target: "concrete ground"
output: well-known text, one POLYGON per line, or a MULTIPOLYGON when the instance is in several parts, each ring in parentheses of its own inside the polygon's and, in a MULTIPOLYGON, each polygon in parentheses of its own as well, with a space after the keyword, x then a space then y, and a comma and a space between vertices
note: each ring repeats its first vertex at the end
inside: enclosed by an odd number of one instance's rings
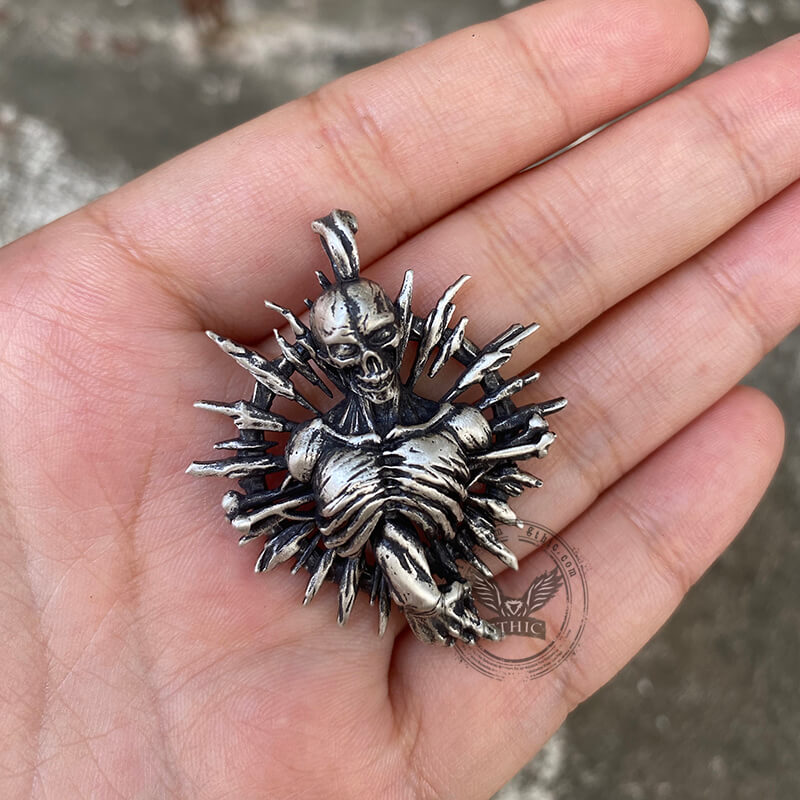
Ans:
MULTIPOLYGON (((76 207, 188 147, 347 72, 455 29, 514 8, 517 0, 466 0, 432 3, 427 0, 246 0, 227 4, 237 25, 220 37, 205 37, 181 12, 178 0, 0 0, 0 244, 76 207)), ((800 497, 800 336, 796 331, 747 378, 775 398, 786 416, 789 442, 780 472, 743 535, 709 572, 662 631, 611 684, 575 712, 535 761, 498 795, 504 800, 581 800, 585 798, 789 800, 800 797, 800 497)), ((800 30, 800 0, 703 0, 712 28, 712 46, 702 74, 800 30)))

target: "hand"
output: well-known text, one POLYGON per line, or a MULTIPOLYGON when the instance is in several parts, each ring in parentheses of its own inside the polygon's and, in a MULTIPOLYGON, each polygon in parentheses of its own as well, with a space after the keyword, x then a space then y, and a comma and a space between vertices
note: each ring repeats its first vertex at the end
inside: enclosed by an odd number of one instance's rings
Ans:
POLYGON ((486 797, 519 769, 557 728, 569 710, 613 676, 652 635, 748 518, 776 468, 783 436, 780 414, 761 393, 732 386, 797 323, 799 312, 800 41, 793 39, 665 97, 556 159, 519 175, 520 170, 686 78, 704 56, 708 33, 699 9, 688 0, 554 0, 458 33, 328 86, 184 155, 108 197, 4 249, 0 255, 3 340, 2 486, 3 698, 2 797, 486 797), (253 552, 240 552, 216 505, 227 485, 184 477, 185 465, 232 432, 224 421, 191 408, 197 398, 245 398, 249 379, 202 335, 206 327, 257 345, 275 325, 262 297, 301 310, 323 260, 308 222, 336 206, 357 213, 365 274, 395 290, 406 267, 417 267, 417 308, 424 311, 462 271, 475 276, 458 297, 472 337, 481 343, 512 322, 536 320, 543 325, 514 363, 521 373, 535 362, 543 377, 519 402, 566 395, 571 405, 551 421, 559 437, 539 471, 546 485, 516 502, 517 513, 561 532, 587 561, 590 613, 579 651, 555 671, 534 682, 494 681, 458 662, 456 653, 417 642, 396 613, 384 639, 376 637, 377 616, 360 598, 346 629, 336 627, 335 591, 326 586, 308 609, 300 604, 305 582, 285 569, 255 577, 253 552))

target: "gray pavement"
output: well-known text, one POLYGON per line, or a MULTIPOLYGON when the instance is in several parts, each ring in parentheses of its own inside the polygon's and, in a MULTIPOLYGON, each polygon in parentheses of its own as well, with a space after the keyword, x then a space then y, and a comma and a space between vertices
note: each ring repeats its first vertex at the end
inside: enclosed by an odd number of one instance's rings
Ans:
MULTIPOLYGON (((455 29, 517 7, 515 0, 467 0, 433 3, 426 0, 242 0, 229 4, 236 26, 220 36, 203 35, 169 0, 0 0, 0 243, 8 241, 76 207, 188 147, 340 75, 455 29)), ((787 422, 787 450, 775 482, 742 536, 712 568, 661 632, 610 685, 577 710, 530 765, 497 796, 505 800, 723 798, 727 800, 800 799, 800 498, 800 336, 796 331, 746 379, 768 392, 781 407, 787 422)), ((712 28, 712 46, 702 74, 800 30, 800 0, 704 0, 712 28)))

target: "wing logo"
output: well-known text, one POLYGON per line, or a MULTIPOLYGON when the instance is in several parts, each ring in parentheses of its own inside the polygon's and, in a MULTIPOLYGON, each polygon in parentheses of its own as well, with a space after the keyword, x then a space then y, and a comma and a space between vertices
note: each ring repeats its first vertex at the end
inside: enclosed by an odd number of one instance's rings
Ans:
POLYGON ((523 636, 544 640, 547 636, 546 621, 533 615, 548 604, 558 593, 565 583, 559 567, 554 568, 539 575, 534 579, 526 593, 520 597, 510 597, 504 594, 497 584, 478 574, 471 578, 473 596, 476 601, 495 614, 493 618, 486 617, 487 621, 499 628, 505 636, 523 636))

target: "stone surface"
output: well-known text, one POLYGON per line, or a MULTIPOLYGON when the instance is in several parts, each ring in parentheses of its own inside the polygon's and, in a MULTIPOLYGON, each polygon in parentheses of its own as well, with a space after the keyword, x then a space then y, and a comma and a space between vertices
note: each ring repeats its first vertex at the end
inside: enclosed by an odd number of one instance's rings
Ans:
MULTIPOLYGON (((515 8, 516 0, 464 0, 458 3, 432 3, 425 0, 243 0, 227 3, 235 26, 220 34, 211 33, 213 19, 192 23, 174 0, 0 0, 0 242, 8 241, 76 207, 188 147, 347 72, 409 48, 448 31, 515 8)), ((800 335, 794 333, 746 379, 772 395, 787 420, 787 450, 778 476, 744 533, 699 584, 663 630, 611 684, 576 711, 535 760, 497 796, 503 800, 721 798, 738 800, 800 797, 800 700, 796 683, 800 670, 800 405, 800 335)), ((800 0, 704 0, 712 29, 711 49, 702 74, 800 30, 800 0)))

